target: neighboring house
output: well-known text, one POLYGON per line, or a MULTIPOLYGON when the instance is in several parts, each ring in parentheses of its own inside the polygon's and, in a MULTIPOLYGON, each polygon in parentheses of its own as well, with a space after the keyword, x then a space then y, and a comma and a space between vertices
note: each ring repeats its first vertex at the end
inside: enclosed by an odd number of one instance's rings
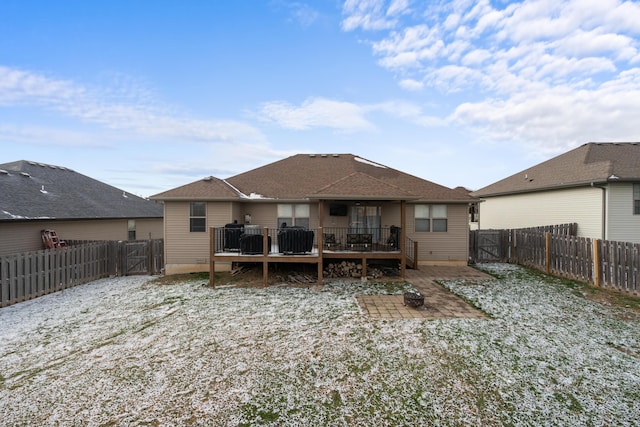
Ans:
MULTIPOLYGON (((469 208, 469 226, 470 230, 478 230, 479 210, 478 201, 470 203, 469 208)), ((472 190, 459 186, 454 188, 455 191, 461 192, 464 194, 471 196, 472 190)))
MULTIPOLYGON (((351 154, 298 154, 224 180, 210 177, 155 195, 150 199, 164 201, 165 266, 167 274, 209 270, 210 228, 221 228, 234 222, 246 232, 263 233, 267 228, 273 247, 272 257, 277 257, 279 238, 277 234, 282 225, 300 227, 315 231, 312 252, 317 255, 319 238, 323 241, 324 258, 358 256, 360 250, 368 257, 385 257, 385 251, 394 259, 400 259, 399 251, 406 246, 388 242, 412 240, 418 247, 417 264, 467 263, 469 226, 468 219, 469 204, 477 200, 466 194, 402 172, 351 154), (399 226, 401 235, 393 237, 399 226)), ((227 253, 214 255, 225 262, 215 264, 218 269, 228 268, 231 260, 227 253)), ((288 261, 301 261, 290 257, 288 261)))
POLYGON ((163 238, 163 207, 159 203, 144 199, 83 175, 64 167, 23 160, 0 165, 0 255, 39 250, 43 248, 41 229, 54 229, 61 240, 116 240, 152 239, 163 238))
POLYGON ((480 199, 480 229, 501 229, 572 223, 578 223, 578 236, 610 240, 640 243, 640 143, 587 143, 575 149, 471 193, 480 199))

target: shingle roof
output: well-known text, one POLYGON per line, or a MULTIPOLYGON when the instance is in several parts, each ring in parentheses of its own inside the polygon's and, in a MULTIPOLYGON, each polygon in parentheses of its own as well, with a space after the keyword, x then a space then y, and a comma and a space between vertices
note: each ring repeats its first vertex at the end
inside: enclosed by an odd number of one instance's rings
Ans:
POLYGON ((471 193, 474 197, 483 197, 537 191, 558 188, 563 188, 610 182, 635 181, 640 180, 640 143, 587 143, 575 149, 515 174, 471 193))
POLYGON ((37 219, 94 219, 117 218, 163 218, 163 209, 160 204, 144 199, 81 174, 64 167, 22 160, 0 165, 0 221, 30 220, 37 219))
POLYGON ((230 200, 239 198, 241 196, 239 192, 223 180, 210 176, 198 181, 197 181, 151 196, 151 199, 159 200, 170 199, 175 200, 179 199, 192 200, 196 200, 200 199, 213 200, 217 199, 222 200, 230 200))
POLYGON ((298 154, 237 175, 224 180, 205 178, 211 181, 216 180, 215 185, 205 185, 201 180, 152 196, 151 199, 164 200, 199 199, 243 199, 312 200, 320 198, 386 200, 416 200, 448 202, 467 202, 475 200, 469 196, 446 187, 405 173, 351 154, 298 154))

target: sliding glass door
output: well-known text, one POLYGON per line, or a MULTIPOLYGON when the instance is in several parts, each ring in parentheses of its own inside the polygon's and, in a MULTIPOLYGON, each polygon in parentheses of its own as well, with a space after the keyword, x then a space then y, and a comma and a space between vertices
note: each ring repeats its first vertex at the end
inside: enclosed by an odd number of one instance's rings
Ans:
POLYGON ((380 237, 381 217, 381 206, 355 206, 351 206, 349 212, 349 233, 366 234, 371 234, 373 242, 378 242, 380 237))

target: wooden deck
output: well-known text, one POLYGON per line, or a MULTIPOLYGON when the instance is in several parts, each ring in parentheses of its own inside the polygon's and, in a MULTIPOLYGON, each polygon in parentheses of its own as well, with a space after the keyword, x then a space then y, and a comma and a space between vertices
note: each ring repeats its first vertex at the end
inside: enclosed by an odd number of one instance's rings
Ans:
POLYGON ((400 263, 401 277, 405 277, 406 266, 415 267, 407 257, 403 248, 395 249, 385 245, 367 244, 333 246, 325 249, 322 240, 322 232, 316 234, 318 241, 314 243, 311 251, 299 254, 280 253, 277 244, 271 243, 274 239, 269 238, 269 230, 264 229, 262 243, 262 253, 247 254, 236 250, 231 251, 223 249, 223 245, 216 241, 216 237, 221 235, 212 228, 210 232, 210 285, 214 286, 215 262, 236 263, 263 263, 263 278, 266 286, 268 279, 269 264, 278 263, 304 263, 317 265, 318 284, 322 284, 324 263, 325 260, 356 260, 361 262, 362 268, 362 276, 366 277, 367 261, 372 260, 396 260, 400 263))

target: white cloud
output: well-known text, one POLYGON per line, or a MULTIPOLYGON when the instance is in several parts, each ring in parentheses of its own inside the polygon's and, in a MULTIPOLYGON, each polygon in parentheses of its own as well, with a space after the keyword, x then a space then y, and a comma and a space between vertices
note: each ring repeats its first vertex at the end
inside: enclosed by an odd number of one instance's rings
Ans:
MULTIPOLYGON (((367 35, 379 65, 390 70, 404 89, 425 92, 435 90, 447 95, 456 93, 454 112, 446 117, 455 123, 473 129, 482 140, 516 141, 552 151, 558 147, 594 140, 638 140, 633 124, 640 111, 640 82, 638 78, 640 57, 638 37, 640 33, 640 3, 632 1, 608 0, 526 0, 510 3, 485 1, 457 0, 420 5, 414 2, 412 13, 397 16, 393 26, 376 28, 359 26, 367 35)), ((350 2, 352 7, 343 9, 345 22, 349 20, 349 12, 357 2, 350 2)))
POLYGON ((399 84, 403 89, 411 91, 418 91, 422 90, 424 86, 423 82, 412 79, 404 79, 399 81, 399 84))
POLYGON ((284 128, 298 130, 305 130, 315 128, 329 128, 344 131, 357 131, 374 129, 374 125, 366 119, 364 110, 356 104, 340 101, 336 101, 323 98, 312 98, 303 102, 299 107, 286 102, 278 101, 266 103, 261 108, 260 115, 264 120, 274 122, 284 128))
POLYGON ((320 13, 307 4, 296 2, 286 5, 290 10, 291 15, 293 19, 303 27, 308 27, 314 24, 320 17, 320 13))
MULTIPOLYGON (((427 115, 423 112, 421 107, 415 103, 400 101, 392 101, 369 104, 358 104, 321 98, 310 98, 298 106, 283 102, 272 102, 264 104, 258 116, 266 121, 273 122, 286 129, 305 130, 320 128, 327 128, 345 132, 368 132, 376 130, 375 122, 380 118, 384 119, 393 118, 421 126, 439 126, 445 123, 445 119, 427 115), (375 115, 381 115, 374 118, 375 115)), ((412 84, 419 85, 419 81, 412 84)))
POLYGON ((478 49, 468 52, 461 60, 462 65, 479 65, 492 56, 490 51, 485 49, 478 49))
POLYGON ((33 104, 40 105, 61 105, 69 102, 69 100, 78 98, 83 96, 83 89, 78 87, 69 81, 52 79, 38 74, 2 66, 0 66, 0 106, 23 105, 33 104))
POLYGON ((420 125, 436 125, 439 119, 425 115, 420 106, 414 103, 399 101, 388 101, 386 102, 367 105, 362 108, 371 113, 381 112, 389 116, 399 118, 420 125))
POLYGON ((361 28, 365 30, 376 30, 393 28, 397 23, 397 16, 407 13, 409 6, 408 1, 404 0, 394 0, 389 3, 384 0, 346 0, 343 6, 343 14, 345 17, 342 23, 342 28, 346 31, 352 31, 361 28))
POLYGON ((488 99, 481 102, 461 104, 450 117, 452 121, 477 129, 488 139, 496 141, 511 141, 525 143, 545 152, 556 153, 569 146, 573 146, 590 141, 634 141, 638 139, 636 120, 640 113, 640 71, 634 70, 621 73, 620 77, 602 85, 593 90, 576 90, 570 86, 561 86, 549 87, 543 91, 515 94, 507 99, 488 99))
POLYGON ((227 120, 201 120, 173 113, 164 108, 139 97, 142 92, 134 88, 122 89, 114 88, 108 89, 88 87, 71 81, 52 78, 37 73, 0 66, 0 107, 17 106, 43 108, 56 111, 68 117, 79 119, 83 122, 97 124, 106 128, 131 131, 141 136, 167 138, 182 140, 215 142, 248 141, 261 142, 265 137, 255 128, 242 122, 227 120))
POLYGON ((422 61, 435 58, 443 47, 444 43, 439 39, 436 31, 425 25, 420 25, 413 27, 407 28, 401 33, 393 32, 389 38, 373 44, 373 49, 375 53, 383 56, 380 63, 387 68, 410 67, 414 67, 419 66, 422 61))

